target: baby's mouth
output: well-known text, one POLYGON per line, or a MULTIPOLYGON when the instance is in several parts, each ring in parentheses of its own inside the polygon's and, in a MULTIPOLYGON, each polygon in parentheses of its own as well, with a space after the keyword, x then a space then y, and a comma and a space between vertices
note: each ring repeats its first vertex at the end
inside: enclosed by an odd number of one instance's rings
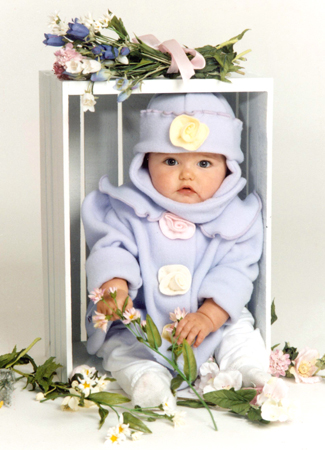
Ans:
POLYGON ((182 187, 177 191, 184 194, 189 194, 194 193, 194 194, 196 193, 194 189, 189 186, 184 186, 182 187))

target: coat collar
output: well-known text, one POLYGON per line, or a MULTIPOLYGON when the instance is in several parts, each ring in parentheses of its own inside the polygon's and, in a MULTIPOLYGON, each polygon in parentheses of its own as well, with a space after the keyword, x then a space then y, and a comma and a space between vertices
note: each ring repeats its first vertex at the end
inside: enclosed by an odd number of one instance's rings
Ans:
MULTIPOLYGON (((244 234, 256 220, 261 210, 262 205, 260 199, 256 193, 251 194, 243 201, 236 195, 223 204, 221 208, 210 209, 210 207, 205 205, 205 208, 201 208, 203 215, 196 211, 192 211, 191 205, 186 204, 186 209, 187 215, 184 217, 180 211, 171 208, 167 206, 166 208, 156 203, 147 195, 142 192, 131 182, 118 187, 113 186, 109 181, 108 176, 103 176, 100 181, 99 186, 100 191, 110 196, 111 204, 114 210, 118 213, 121 207, 125 209, 131 208, 138 217, 145 218, 149 221, 158 221, 166 210, 194 223, 201 228, 203 234, 210 238, 213 238, 218 235, 225 239, 229 240, 237 238, 244 234), (199 220, 192 220, 198 216, 199 220)), ((178 205, 184 205, 173 201, 169 201, 178 205)), ((207 201, 196 205, 204 205, 207 201)))

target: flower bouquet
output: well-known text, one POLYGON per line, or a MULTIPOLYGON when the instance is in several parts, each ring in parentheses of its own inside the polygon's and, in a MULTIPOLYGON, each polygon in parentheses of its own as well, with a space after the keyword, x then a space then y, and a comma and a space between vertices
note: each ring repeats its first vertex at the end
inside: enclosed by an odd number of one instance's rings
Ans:
MULTIPOLYGON (((174 370, 174 377, 171 382, 171 392, 175 393, 182 383, 187 384, 193 397, 184 398, 178 397, 177 405, 182 407, 199 408, 206 408, 212 420, 213 428, 218 430, 211 410, 221 408, 252 421, 265 425, 277 421, 283 422, 292 419, 295 414, 296 406, 288 397, 288 389, 284 381, 275 374, 264 387, 253 389, 241 387, 241 376, 237 370, 221 371, 212 358, 200 367, 198 379, 196 362, 192 348, 186 341, 179 345, 175 336, 177 325, 188 313, 183 309, 177 308, 169 314, 172 324, 167 324, 160 333, 150 316, 146 315, 146 320, 141 320, 140 312, 133 308, 127 309, 128 298, 126 298, 121 311, 117 306, 115 288, 109 288, 109 296, 116 306, 115 314, 143 345, 162 356, 174 370), (169 348, 170 358, 159 351, 163 338, 171 344, 169 348), (183 355, 183 369, 178 363, 178 358, 183 355)), ((184 416, 185 412, 176 410, 166 401, 154 407, 146 408, 136 406, 132 408, 127 405, 130 401, 124 394, 108 392, 112 378, 100 375, 96 369, 85 365, 76 367, 70 375, 68 383, 55 381, 56 370, 62 365, 55 363, 53 356, 39 366, 27 353, 39 339, 38 337, 29 347, 18 352, 15 347, 12 353, 0 356, 0 369, 10 370, 26 380, 26 386, 31 385, 34 391, 37 387, 39 391, 35 399, 41 402, 62 398, 61 409, 65 411, 75 411, 85 408, 97 409, 99 416, 99 429, 103 426, 110 410, 117 415, 117 425, 109 428, 106 437, 106 443, 121 443, 127 439, 138 440, 142 434, 152 432, 145 422, 165 421, 177 427, 185 424, 184 416), (31 363, 33 370, 28 373, 22 372, 17 366, 31 363)), ((308 352, 300 355, 299 363, 291 364, 299 374, 304 373, 307 366, 311 369, 310 357, 314 357, 312 370, 316 367, 312 375, 325 367, 324 357, 315 361, 315 355, 308 352)), ((106 331, 111 317, 97 312, 93 316, 94 326, 106 331)), ((89 296, 94 303, 106 302, 102 289, 95 289, 89 296)), ((299 354, 290 347, 291 357, 296 361, 299 354)), ((285 361, 286 369, 290 368, 285 361)), ((0 407, 4 404, 2 399, 0 407)))
POLYGON ((234 51, 234 45, 243 37, 247 30, 223 43, 215 46, 208 45, 193 49, 181 46, 176 40, 172 39, 161 43, 154 35, 145 35, 131 39, 122 21, 109 11, 100 19, 96 20, 89 14, 84 17, 76 18, 68 23, 62 20, 56 12, 52 17, 50 22, 51 32, 45 34, 44 44, 62 48, 55 52, 56 60, 53 68, 55 73, 60 80, 89 80, 89 86, 83 98, 84 110, 94 111, 95 98, 93 96, 93 82, 107 81, 111 79, 116 79, 115 89, 119 90, 118 102, 122 102, 129 97, 134 89, 141 88, 141 83, 146 79, 150 79, 162 76, 166 78, 176 78, 181 75, 183 79, 198 78, 214 79, 229 82, 228 78, 231 72, 242 74, 240 62, 246 60, 244 56, 250 49, 238 54, 234 51), (116 38, 109 37, 109 32, 115 32, 116 38))

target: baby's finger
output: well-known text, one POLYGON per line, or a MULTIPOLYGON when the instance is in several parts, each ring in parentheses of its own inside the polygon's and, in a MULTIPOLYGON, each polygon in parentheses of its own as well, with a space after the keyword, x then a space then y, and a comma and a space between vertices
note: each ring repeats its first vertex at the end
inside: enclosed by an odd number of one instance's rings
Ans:
POLYGON ((194 348, 197 348, 204 340, 207 335, 203 330, 200 330, 200 331, 197 336, 196 339, 196 340, 194 344, 194 348))
POLYGON ((192 328, 190 332, 186 338, 187 342, 191 345, 192 345, 199 332, 197 328, 192 328))
POLYGON ((190 323, 186 323, 183 327, 178 337, 177 343, 180 344, 182 343, 184 339, 188 339, 187 338, 192 329, 192 324, 190 323))
POLYGON ((175 336, 176 338, 179 337, 185 326, 188 322, 184 319, 181 320, 181 321, 177 323, 176 331, 175 332, 175 336))

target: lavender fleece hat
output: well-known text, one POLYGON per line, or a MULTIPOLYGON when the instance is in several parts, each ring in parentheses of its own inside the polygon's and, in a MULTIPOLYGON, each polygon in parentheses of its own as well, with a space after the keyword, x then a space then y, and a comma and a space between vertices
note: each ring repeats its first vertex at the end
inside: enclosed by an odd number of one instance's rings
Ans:
POLYGON ((240 147, 242 126, 242 122, 236 118, 229 104, 221 94, 207 93, 187 93, 185 94, 158 94, 151 99, 146 110, 141 110, 140 125, 140 141, 134 146, 134 154, 151 152, 164 153, 182 153, 193 151, 224 154, 228 161, 235 161, 240 164, 245 159, 240 147))

